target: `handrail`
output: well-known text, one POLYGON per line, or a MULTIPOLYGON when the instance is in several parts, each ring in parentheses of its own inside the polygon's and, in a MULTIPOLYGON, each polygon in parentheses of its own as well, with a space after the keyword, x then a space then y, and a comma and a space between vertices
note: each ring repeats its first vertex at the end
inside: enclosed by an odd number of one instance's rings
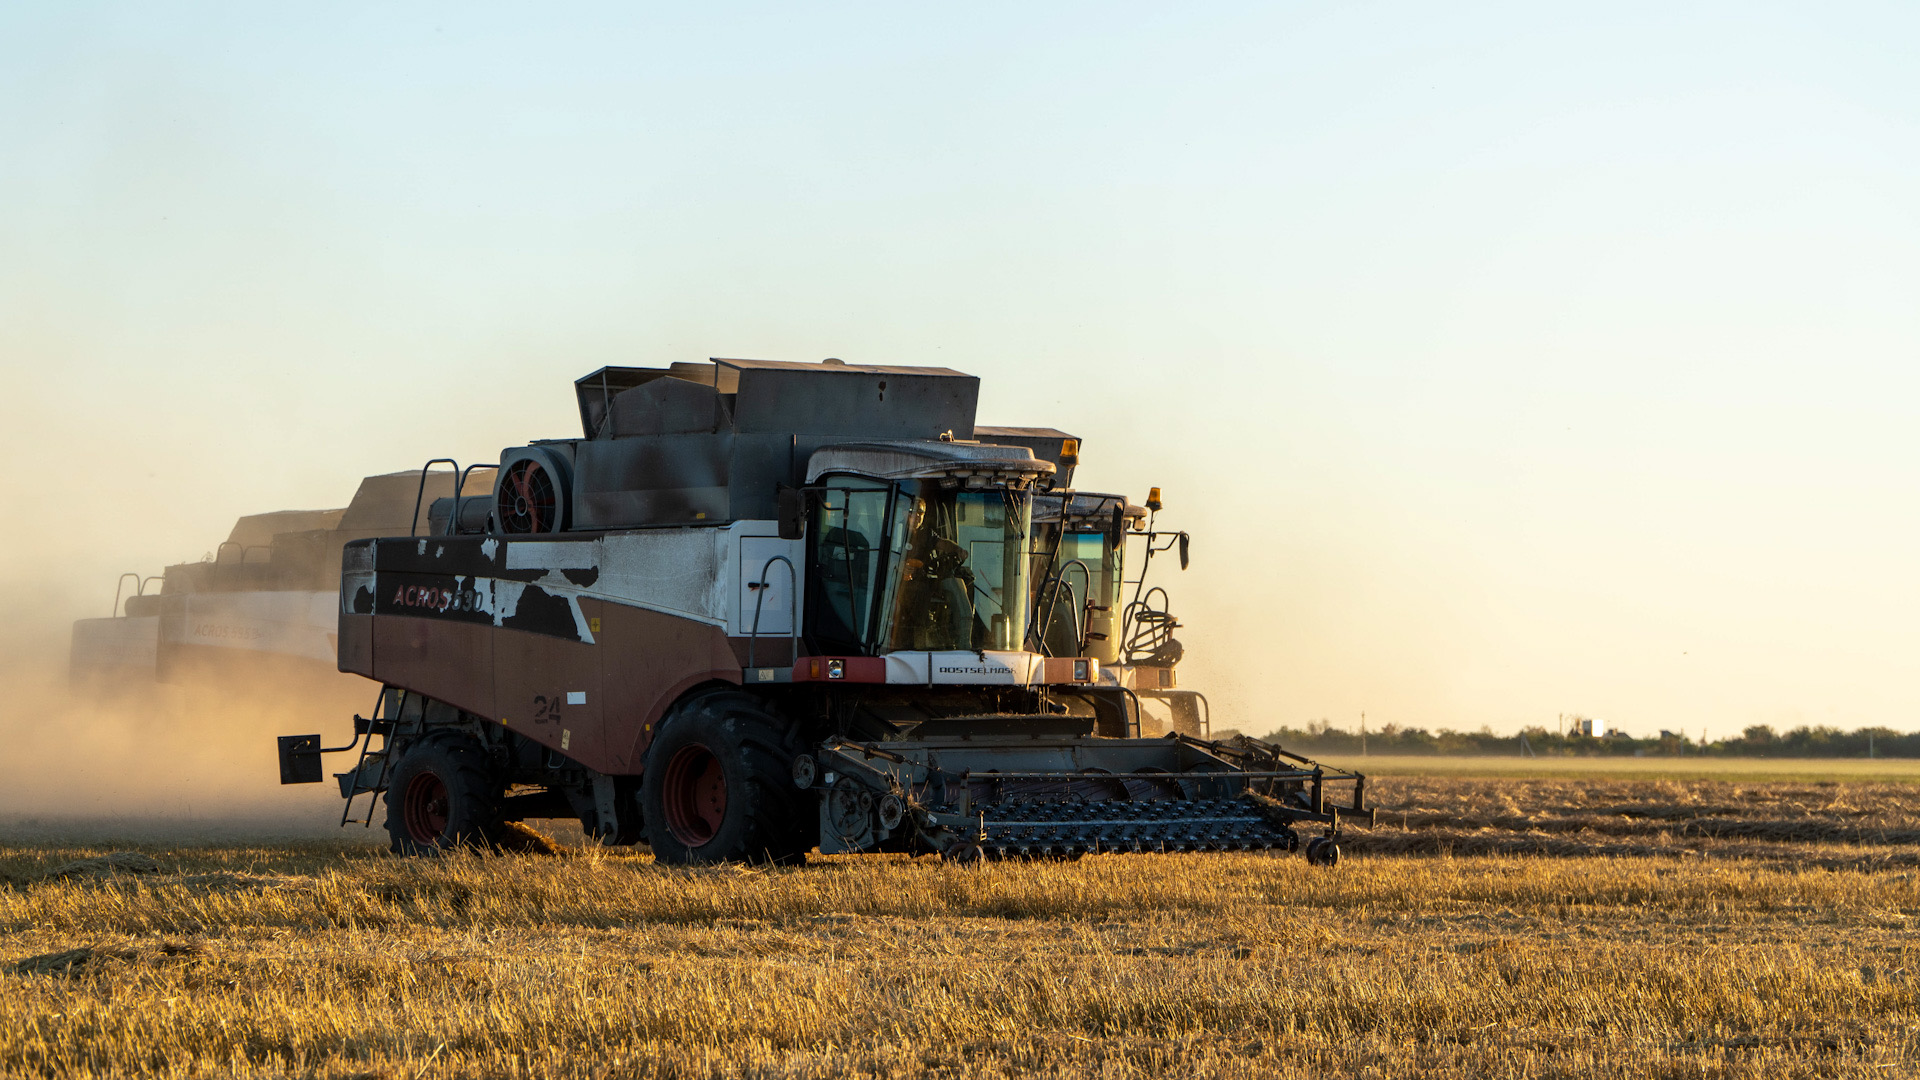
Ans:
MULTIPOLYGON (((444 531, 444 535, 457 535, 459 528, 461 507, 464 496, 464 489, 471 474, 476 469, 487 468, 500 469, 499 463, 487 464, 476 463, 469 465, 464 471, 457 473, 453 506, 444 531)), ((417 495, 416 512, 417 517, 419 497, 417 495)), ((424 468, 421 485, 424 487, 424 468)))
POLYGON ((1134 707, 1134 716, 1132 726, 1132 738, 1140 738, 1143 728, 1143 719, 1142 704, 1137 693, 1131 689, 1123 686, 1121 690, 1127 697, 1132 699, 1134 707))
MULTIPOLYGON (((322 753, 339 752, 359 747, 360 753, 354 765, 340 824, 361 823, 364 828, 370 828, 373 812, 378 806, 378 790, 384 786, 386 776, 392 765, 391 754, 382 759, 381 776, 373 788, 365 789, 374 795, 365 819, 351 819, 354 801, 363 790, 359 787, 361 772, 371 748, 372 739, 379 723, 383 720, 388 724, 387 735, 383 735, 389 745, 392 741, 390 735, 396 718, 393 714, 401 705, 388 711, 389 687, 383 684, 364 731, 360 730, 360 717, 356 716, 355 741, 344 746, 330 750, 322 749, 322 753), (387 710, 387 715, 382 716, 382 710, 387 710)), ((405 690, 400 690, 391 697, 397 702, 404 703, 405 690)))
MULTIPOLYGON (((1068 572, 1077 565, 1082 571, 1087 594, 1083 608, 1091 603, 1092 596, 1091 571, 1084 561, 1076 558, 1061 566, 1056 574, 1050 571, 1048 578, 1041 583, 1044 590, 1051 583, 1044 611, 1036 611, 1038 641, 1044 655, 1046 648, 1046 633, 1058 604, 1060 591, 1066 587, 1069 597, 1075 595, 1065 581, 1068 572)), ((1083 610, 1075 610, 1073 624, 1076 655, 1082 655, 1085 634, 1081 618, 1087 613, 1083 610)))
POLYGON ((763 566, 759 581, 749 582, 748 587, 755 592, 756 602, 754 617, 750 632, 747 668, 755 667, 757 639, 766 590, 770 588, 770 583, 766 580, 768 572, 776 561, 784 564, 789 572, 790 584, 790 662, 797 662, 797 644, 799 633, 798 607, 799 595, 796 570, 791 561, 784 555, 776 555, 769 558, 763 566))
POLYGON ((262 545, 258 544, 250 545, 228 539, 216 546, 213 562, 215 566, 229 565, 222 561, 222 554, 227 547, 237 548, 240 552, 239 559, 231 565, 243 566, 252 565, 263 565, 260 563, 248 563, 249 552, 264 551, 268 553, 267 565, 271 563, 272 544, 262 545))
POLYGON ((419 516, 424 493, 425 480, 432 465, 445 463, 452 467, 456 484, 460 483, 460 466, 454 459, 442 458, 429 459, 422 467, 413 515, 410 521, 410 537, 418 535, 419 516))
MULTIPOLYGON (((125 579, 132 576, 135 580, 137 590, 144 589, 140 582, 140 575, 134 572, 123 572, 116 581, 116 592, 111 617, 118 618, 120 613, 121 595, 125 579)), ((143 595, 143 592, 137 592, 136 595, 143 595)))

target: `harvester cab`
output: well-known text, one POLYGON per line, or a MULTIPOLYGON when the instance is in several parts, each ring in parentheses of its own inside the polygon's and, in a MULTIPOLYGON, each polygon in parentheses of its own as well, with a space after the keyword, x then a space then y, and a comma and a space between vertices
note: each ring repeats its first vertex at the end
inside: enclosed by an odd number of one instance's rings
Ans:
POLYGON ((1128 504, 1123 496, 1058 490, 1037 498, 1032 534, 1035 575, 1035 645, 1052 656, 1084 652, 1102 661, 1103 672, 1111 673, 1122 664, 1121 648, 1126 530, 1135 527, 1141 510, 1128 504))
POLYGON ((1190 537, 1185 531, 1162 532, 1155 527, 1162 504, 1159 487, 1152 489, 1145 506, 1130 503, 1125 496, 1073 490, 1070 482, 1081 457, 1082 439, 1054 429, 1026 427, 981 427, 980 437, 998 443, 1023 446, 1057 467, 1054 488, 1035 496, 1031 539, 1034 590, 1030 645, 1048 655, 1087 655, 1100 661, 1103 682, 1129 690, 1141 708, 1141 733, 1173 732, 1205 738, 1210 733, 1210 705, 1200 692, 1179 687, 1176 668, 1185 650, 1173 633, 1181 624, 1172 613, 1166 587, 1148 583, 1155 556, 1176 554, 1182 571, 1189 565, 1190 537), (1137 558, 1137 566, 1128 565, 1129 548, 1137 558))
POLYGON ((1026 448, 978 440, 973 421, 978 379, 946 369, 725 360, 706 365, 602 369, 575 383, 584 435, 505 449, 484 512, 457 496, 437 508, 429 534, 378 538, 346 545, 340 593, 339 666, 383 683, 378 706, 345 747, 321 748, 319 736, 282 737, 283 782, 319 781, 322 753, 353 752, 356 764, 337 776, 350 816, 357 797, 384 798, 394 849, 409 853, 510 838, 509 821, 568 815, 606 842, 646 841, 662 861, 797 860, 807 852, 936 851, 950 858, 1118 850, 1297 848, 1295 825, 1365 815, 1364 782, 1248 740, 1228 746, 1187 736, 1141 739, 1139 695, 1107 677, 1093 650, 1034 647, 1034 510, 1057 471, 1026 448))

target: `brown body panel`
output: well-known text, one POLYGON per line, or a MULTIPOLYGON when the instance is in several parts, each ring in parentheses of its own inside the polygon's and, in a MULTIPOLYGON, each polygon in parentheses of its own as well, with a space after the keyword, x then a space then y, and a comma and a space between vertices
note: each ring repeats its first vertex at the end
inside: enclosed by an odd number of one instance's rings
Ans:
POLYGON ((522 630, 494 628, 493 660, 494 718, 515 731, 596 770, 605 771, 601 666, 607 651, 595 645, 522 630))
POLYGON ((762 635, 756 640, 749 637, 739 636, 727 638, 736 667, 773 667, 790 668, 799 658, 798 641, 783 634, 778 636, 762 635))
POLYGON ((738 684, 741 679, 740 664, 722 627, 625 605, 598 604, 606 723, 604 743, 610 755, 602 771, 620 774, 639 774, 655 726, 668 708, 688 690, 704 683, 720 681, 738 684))
MULTIPOLYGON (((740 662, 722 627, 631 606, 583 598, 579 605, 596 639, 591 643, 478 622, 405 615, 342 615, 341 631, 343 668, 429 697, 504 725, 594 770, 611 775, 639 774, 654 727, 669 707, 690 688, 713 682, 740 683, 740 662)), ((761 651, 787 652, 787 641, 761 642, 761 651)))
POLYGON ((496 637, 504 632, 489 625, 416 616, 378 615, 370 617, 373 624, 372 677, 388 684, 399 686, 483 717, 499 719, 493 681, 493 660, 496 637))

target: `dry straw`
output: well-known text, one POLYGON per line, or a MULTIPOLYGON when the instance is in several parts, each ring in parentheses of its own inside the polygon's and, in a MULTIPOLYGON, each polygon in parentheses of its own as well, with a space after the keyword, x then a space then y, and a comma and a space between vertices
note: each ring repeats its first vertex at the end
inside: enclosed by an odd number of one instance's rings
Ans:
POLYGON ((1513 789, 1451 780, 1446 787, 1381 784, 1380 795, 1409 820, 1348 841, 1355 854, 1332 872, 1262 855, 1095 856, 1070 863, 1000 863, 966 870, 925 860, 840 859, 792 870, 664 869, 640 854, 572 849, 568 857, 470 856, 407 862, 346 845, 148 850, 157 871, 49 877, 47 871, 104 853, 41 848, 0 851, 0 868, 31 884, 0 894, 0 1075, 892 1077, 1622 1076, 1739 1077, 1902 1075, 1920 1069, 1919 884, 1911 871, 1814 870, 1794 853, 1843 850, 1864 863, 1894 858, 1896 846, 1854 842, 1555 829, 1563 821, 1766 821, 1873 828, 1909 812, 1833 790, 1513 789), (1531 843, 1552 858, 1459 854, 1472 837, 1531 843), (1454 850, 1454 857, 1383 853, 1424 836, 1454 850))

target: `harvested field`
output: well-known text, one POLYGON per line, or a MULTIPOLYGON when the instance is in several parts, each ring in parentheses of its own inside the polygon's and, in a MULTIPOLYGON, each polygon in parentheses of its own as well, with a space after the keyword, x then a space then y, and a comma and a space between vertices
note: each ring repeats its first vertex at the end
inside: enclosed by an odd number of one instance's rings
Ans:
POLYGON ((1720 780, 1562 779, 1388 776, 1369 783, 1372 801, 1380 810, 1376 829, 1352 831, 1342 850, 1352 854, 1490 854, 1572 856, 1736 857, 1788 866, 1871 869, 1920 867, 1920 787, 1903 783, 1760 783, 1720 780))
POLYGON ((398 860, 349 842, 182 847, 148 844, 129 855, 45 843, 0 849, 0 1075, 916 1077, 1099 1076, 1886 1076, 1920 1072, 1920 874, 1908 866, 1915 789, 1905 786, 1410 778, 1382 780, 1383 828, 1348 836, 1349 858, 1329 872, 1293 859, 1254 855, 1118 856, 960 868, 925 859, 836 858, 789 870, 661 868, 642 853, 565 846, 560 855, 398 860))
POLYGON ((1371 776, 1451 776, 1543 778, 1580 777, 1623 779, 1717 780, 1759 783, 1802 781, 1813 782, 1892 782, 1920 783, 1920 759, 1824 759, 1677 756, 1665 757, 1549 757, 1323 755, 1308 753, 1332 766, 1355 769, 1371 776))

